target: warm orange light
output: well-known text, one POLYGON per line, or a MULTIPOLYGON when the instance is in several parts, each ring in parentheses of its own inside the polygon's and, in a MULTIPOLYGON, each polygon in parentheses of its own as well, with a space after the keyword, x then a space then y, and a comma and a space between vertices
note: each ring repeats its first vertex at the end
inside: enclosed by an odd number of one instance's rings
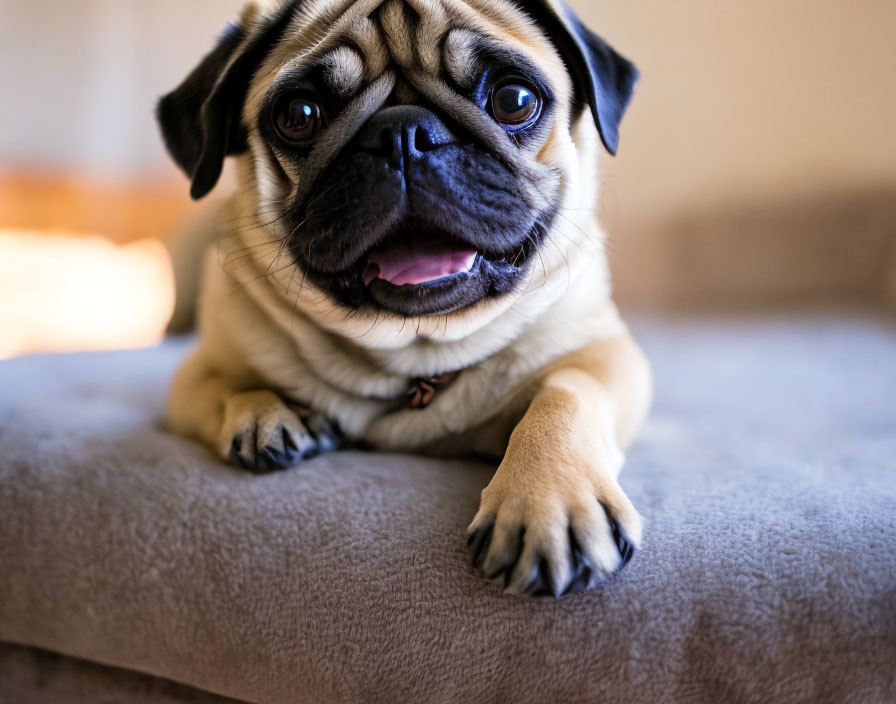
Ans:
POLYGON ((174 285, 171 263, 164 245, 157 240, 143 240, 122 247, 100 237, 41 233, 0 228, 0 359, 28 353, 132 348, 152 345, 161 340, 174 306, 174 285))

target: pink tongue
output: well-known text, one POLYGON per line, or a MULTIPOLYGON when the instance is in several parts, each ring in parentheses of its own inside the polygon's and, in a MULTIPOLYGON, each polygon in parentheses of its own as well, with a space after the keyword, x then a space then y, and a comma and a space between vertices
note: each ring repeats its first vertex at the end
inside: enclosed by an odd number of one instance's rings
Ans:
POLYGON ((425 283, 470 270, 474 264, 477 252, 469 249, 458 249, 456 245, 447 242, 443 243, 404 241, 374 252, 371 256, 362 277, 365 285, 370 285, 377 277, 397 286, 425 283))

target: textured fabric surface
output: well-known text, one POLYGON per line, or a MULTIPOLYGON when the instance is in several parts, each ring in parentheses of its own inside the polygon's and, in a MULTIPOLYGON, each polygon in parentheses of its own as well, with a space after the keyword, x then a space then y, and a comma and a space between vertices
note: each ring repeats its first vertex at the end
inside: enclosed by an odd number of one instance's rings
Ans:
POLYGON ((290 472, 258 478, 221 465, 199 447, 166 434, 160 424, 167 381, 184 350, 180 344, 142 352, 17 360, 0 366, 0 640, 57 651, 86 660, 148 673, 248 702, 771 702, 893 702, 896 694, 896 326, 870 318, 844 316, 762 320, 683 320, 635 325, 656 367, 658 388, 655 414, 630 456, 621 482, 646 519, 646 544, 623 575, 603 590, 555 601, 512 598, 474 576, 467 564, 463 533, 492 470, 482 465, 353 452, 320 458, 290 472))
POLYGON ((182 685, 130 671, 106 667, 47 652, 0 643, 0 704, 237 704, 237 700, 223 698, 182 685))

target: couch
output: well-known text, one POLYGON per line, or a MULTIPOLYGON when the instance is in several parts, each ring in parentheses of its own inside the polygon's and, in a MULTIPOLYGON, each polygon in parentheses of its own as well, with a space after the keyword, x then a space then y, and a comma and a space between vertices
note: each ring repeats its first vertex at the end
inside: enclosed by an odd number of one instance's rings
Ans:
POLYGON ((464 534, 493 466, 351 451, 322 457, 290 471, 259 478, 224 465, 201 447, 165 432, 162 412, 169 379, 190 342, 172 340, 153 350, 26 358, 0 363, 0 703, 67 702, 247 702, 271 704, 349 702, 881 702, 896 702, 896 323, 870 313, 845 311, 817 314, 636 320, 634 329, 654 362, 657 380, 656 407, 623 472, 622 484, 647 521, 645 543, 625 572, 599 590, 555 600, 515 598, 475 576, 468 564, 464 534))

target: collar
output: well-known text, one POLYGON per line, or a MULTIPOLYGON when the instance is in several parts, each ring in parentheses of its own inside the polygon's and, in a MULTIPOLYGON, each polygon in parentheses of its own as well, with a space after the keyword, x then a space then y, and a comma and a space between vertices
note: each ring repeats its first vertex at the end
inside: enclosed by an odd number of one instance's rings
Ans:
POLYGON ((434 400, 438 393, 452 384, 461 372, 451 372, 434 377, 414 379, 410 388, 407 394, 407 404, 409 408, 420 410, 427 408, 434 400))

